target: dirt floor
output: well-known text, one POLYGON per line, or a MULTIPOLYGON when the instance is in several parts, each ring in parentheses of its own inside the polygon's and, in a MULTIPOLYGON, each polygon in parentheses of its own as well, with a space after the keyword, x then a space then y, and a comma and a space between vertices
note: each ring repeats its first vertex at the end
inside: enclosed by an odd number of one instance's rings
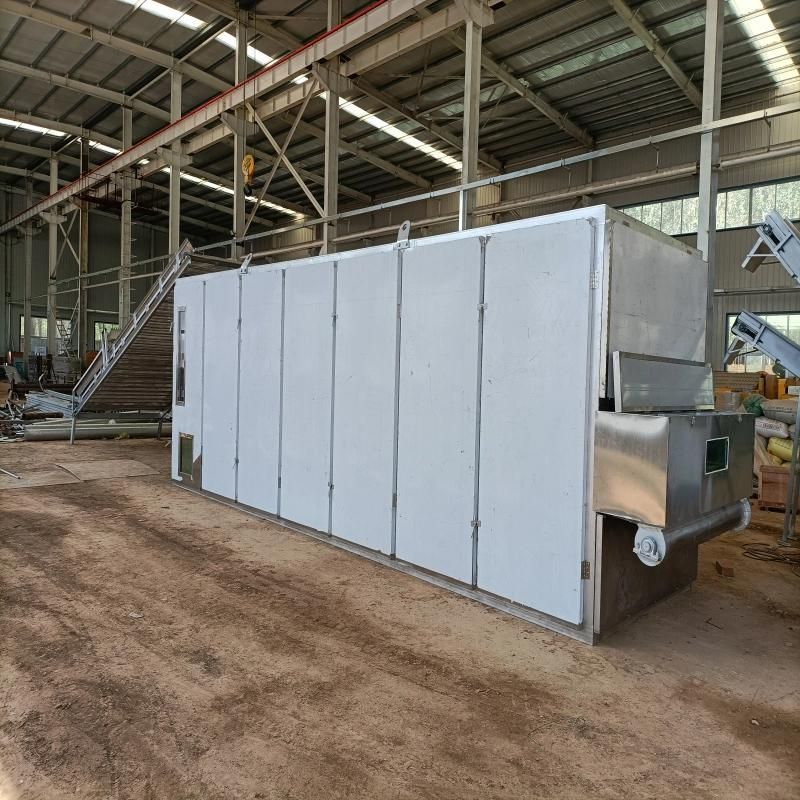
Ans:
POLYGON ((156 468, 157 474, 1 490, 0 502, 0 799, 79 798, 515 798, 797 798, 800 794, 800 579, 785 565, 745 559, 739 544, 749 541, 775 542, 775 534, 764 529, 726 536, 701 548, 701 577, 690 591, 671 597, 595 648, 537 628, 412 578, 177 488, 168 481, 168 450, 154 441, 11 444, 0 447, 0 466, 13 470, 50 469, 59 462, 135 459, 156 468), (735 564, 734 578, 721 577, 712 566, 719 557, 735 564))

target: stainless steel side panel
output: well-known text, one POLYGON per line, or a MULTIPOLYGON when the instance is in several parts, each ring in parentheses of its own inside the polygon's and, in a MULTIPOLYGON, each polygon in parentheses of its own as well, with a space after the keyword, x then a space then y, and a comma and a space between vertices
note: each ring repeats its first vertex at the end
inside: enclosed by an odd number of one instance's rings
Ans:
POLYGON ((608 218, 614 223, 610 226, 610 282, 608 304, 608 335, 606 356, 608 361, 607 396, 614 392, 611 358, 613 351, 620 351, 694 361, 705 360, 707 266, 698 251, 639 222, 609 209, 608 218))
POLYGON ((669 453, 669 418, 665 416, 606 412, 597 412, 595 419, 594 478, 594 511, 638 521, 646 521, 655 526, 663 527, 667 520, 668 465, 669 453))
POLYGON ((666 527, 670 529, 689 523, 696 518, 750 496, 752 492, 752 466, 755 417, 747 414, 727 413, 670 415, 667 522, 666 527), (706 442, 717 439, 728 439, 728 469, 706 475, 706 442))
POLYGON ((714 410, 713 374, 710 365, 697 362, 614 351, 613 356, 615 391, 615 410, 619 412, 648 412, 714 410))
POLYGON ((732 413, 632 414, 597 411, 595 425, 594 492, 594 511, 665 529, 673 529, 751 495, 754 419, 751 415, 732 413), (713 472, 707 472, 707 443, 711 440, 723 441, 727 449, 727 467, 713 472))

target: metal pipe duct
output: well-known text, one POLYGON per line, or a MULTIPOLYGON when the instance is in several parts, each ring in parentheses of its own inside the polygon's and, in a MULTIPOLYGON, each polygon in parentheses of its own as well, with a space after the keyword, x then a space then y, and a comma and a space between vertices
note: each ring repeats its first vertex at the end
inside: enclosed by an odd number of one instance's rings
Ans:
MULTIPOLYGON (((98 422, 90 421, 77 421, 75 428, 75 439, 93 439, 114 438, 122 435, 132 438, 155 438, 159 433, 159 422, 137 423, 98 422)), ((62 424, 47 423, 26 426, 24 434, 24 441, 60 441, 70 439, 70 420, 62 424)), ((171 437, 171 423, 164 423, 161 427, 161 434, 165 437, 171 437)))
POLYGON ((686 525, 667 531, 649 525, 639 525, 636 533, 633 551, 644 565, 653 567, 660 565, 673 549, 687 542, 699 544, 728 531, 737 531, 746 528, 751 518, 751 508, 748 499, 743 499, 694 520, 686 525))

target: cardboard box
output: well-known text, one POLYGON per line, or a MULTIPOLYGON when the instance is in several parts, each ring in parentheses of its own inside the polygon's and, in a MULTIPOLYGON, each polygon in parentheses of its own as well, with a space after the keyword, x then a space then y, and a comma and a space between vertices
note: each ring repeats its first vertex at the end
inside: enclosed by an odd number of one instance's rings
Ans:
POLYGON ((765 385, 764 396, 768 399, 778 399, 778 376, 767 374, 765 377, 765 385))

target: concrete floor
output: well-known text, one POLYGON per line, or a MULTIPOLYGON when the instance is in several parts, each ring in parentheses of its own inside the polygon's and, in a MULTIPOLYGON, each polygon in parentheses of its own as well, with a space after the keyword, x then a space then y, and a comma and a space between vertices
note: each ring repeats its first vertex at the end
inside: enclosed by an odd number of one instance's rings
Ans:
POLYGON ((798 797, 800 774, 800 579, 786 566, 743 558, 740 543, 776 539, 764 530, 724 537, 701 548, 701 576, 693 588, 655 607, 600 646, 590 648, 175 487, 168 480, 168 450, 154 441, 12 444, 0 447, 0 466, 17 471, 48 470, 57 462, 135 459, 155 467, 157 475, 2 490, 0 526, 0 798, 316 798, 782 798, 798 797), (735 578, 722 578, 712 567, 718 557, 735 563, 735 578))

